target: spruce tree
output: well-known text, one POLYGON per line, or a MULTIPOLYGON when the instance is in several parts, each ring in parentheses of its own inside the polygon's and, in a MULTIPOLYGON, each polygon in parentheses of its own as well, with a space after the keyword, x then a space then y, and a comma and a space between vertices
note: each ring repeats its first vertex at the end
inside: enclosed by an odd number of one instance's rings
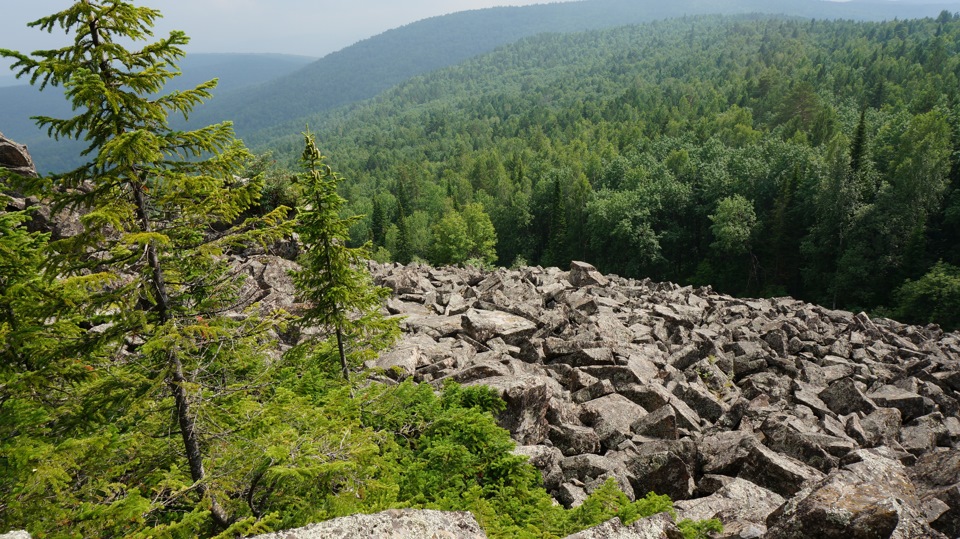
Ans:
MULTIPOLYGON (((171 113, 185 116, 209 96, 215 80, 189 90, 161 95, 165 82, 179 74, 175 65, 189 39, 179 30, 149 44, 158 11, 118 0, 81 0, 30 25, 49 32, 60 29, 73 38, 73 44, 28 55, 0 48, 0 55, 14 59, 18 74, 41 86, 62 86, 77 115, 70 118, 36 118, 53 137, 83 140, 89 161, 77 169, 36 182, 30 190, 49 199, 55 214, 73 210, 81 214, 82 232, 50 243, 43 274, 71 292, 57 315, 42 322, 47 326, 82 317, 78 332, 62 337, 56 350, 43 351, 50 357, 70 357, 84 369, 61 386, 84 410, 61 410, 41 428, 89 447, 72 450, 92 468, 97 462, 92 446, 127 459, 157 457, 154 470, 134 469, 132 463, 106 458, 102 476, 76 463, 62 466, 49 491, 91 489, 77 498, 75 509, 126 505, 130 521, 169 525, 180 518, 201 519, 207 509, 216 527, 225 529, 232 523, 231 500, 242 493, 218 478, 230 464, 226 441, 242 429, 233 418, 235 410, 257 406, 250 378, 263 369, 259 350, 283 316, 223 316, 237 307, 242 279, 235 274, 226 257, 236 247, 275 241, 291 232, 282 207, 261 218, 239 219, 259 199, 261 182, 238 178, 250 156, 227 122, 192 131, 172 130, 167 121, 171 113), (160 448, 152 454, 146 444, 168 439, 171 429, 181 442, 170 458, 160 448), (158 473, 167 475, 164 488, 151 492, 138 490, 155 481, 158 473), (190 471, 184 478, 176 458, 190 471), (216 477, 207 472, 211 465, 218 467, 216 477)), ((50 494, 39 487, 36 492, 16 492, 19 501, 35 496, 39 504, 50 494)), ((100 529, 86 534, 121 534, 100 529)), ((87 509, 88 519, 96 519, 93 509, 87 509)), ((50 447, 51 457, 64 448, 50 447)), ((49 326, 35 332, 50 334, 49 326)))
POLYGON ((369 256, 369 244, 359 247, 348 247, 350 225, 361 217, 342 218, 341 212, 346 201, 338 194, 337 187, 344 179, 327 165, 310 132, 304 134, 305 148, 300 162, 305 172, 299 177, 306 206, 299 211, 297 231, 305 245, 305 253, 301 259, 302 269, 293 274, 301 298, 308 304, 301 323, 308 326, 318 326, 329 330, 335 338, 342 377, 349 383, 351 366, 347 351, 347 341, 357 352, 381 348, 397 335, 398 328, 395 321, 384 317, 379 309, 390 290, 373 285, 371 277, 364 267, 369 256))

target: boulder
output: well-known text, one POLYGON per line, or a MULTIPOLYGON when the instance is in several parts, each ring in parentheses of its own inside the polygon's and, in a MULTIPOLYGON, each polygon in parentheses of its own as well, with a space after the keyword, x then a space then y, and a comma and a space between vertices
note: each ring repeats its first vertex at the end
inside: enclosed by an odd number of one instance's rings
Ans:
POLYGON ((788 539, 814 537, 829 539, 881 537, 886 538, 945 538, 928 525, 921 510, 915 489, 907 477, 906 470, 898 461, 868 450, 860 450, 855 456, 859 461, 848 464, 800 492, 777 510, 767 520, 767 539, 788 539))
POLYGON ((724 535, 728 537, 759 536, 766 532, 766 521, 769 515, 784 503, 784 498, 775 493, 743 479, 734 478, 709 496, 690 500, 681 500, 674 503, 678 519, 702 520, 716 518, 724 524, 724 535))
POLYGON ((573 456, 588 453, 599 453, 601 446, 599 437, 593 429, 578 425, 565 424, 557 426, 550 426, 549 438, 555 447, 561 451, 564 456, 573 456))
POLYGON ((875 404, 868 399, 857 385, 855 381, 849 377, 845 377, 832 383, 825 389, 818 394, 819 398, 834 412, 840 415, 845 415, 858 412, 869 413, 876 409, 875 404))
POLYGON ((447 512, 431 510, 404 510, 390 510, 379 513, 366 515, 362 514, 338 518, 296 529, 254 536, 252 539, 420 539, 429 537, 433 538, 466 539, 485 539, 486 535, 470 512, 447 512))
POLYGON ((960 537, 960 452, 956 449, 944 449, 934 452, 928 453, 918 458, 916 463, 909 471, 911 478, 916 486, 922 499, 928 510, 928 520, 934 528, 950 537, 960 537))
POLYGON ((517 446, 513 452, 514 454, 528 457, 530 463, 542 472, 544 488, 550 491, 557 489, 564 479, 561 464, 564 456, 559 449, 540 445, 532 445, 528 446, 517 446))
POLYGON ((497 417, 500 426, 510 431, 513 438, 523 445, 539 444, 547 439, 550 427, 547 418, 551 391, 548 377, 526 376, 502 376, 495 378, 482 380, 482 383, 497 391, 499 395, 506 403, 508 407, 497 417))
POLYGON ((878 406, 886 408, 894 408, 900 411, 902 420, 906 422, 925 414, 925 407, 924 398, 915 392, 907 391, 892 385, 885 385, 877 390, 869 393, 865 396, 878 406))
POLYGON ((805 484, 819 480, 823 478, 823 474, 817 470, 797 460, 778 453, 758 443, 752 447, 740 472, 739 477, 746 479, 785 497, 791 497, 802 489, 805 484))
POLYGON ((26 146, 17 143, 7 138, 0 132, 0 167, 19 175, 27 177, 37 177, 38 175, 34 164, 26 146))
POLYGON ((595 527, 570 535, 565 539, 683 539, 683 535, 668 514, 664 513, 640 519, 628 526, 624 525, 617 517, 595 527))
POLYGON ((722 431, 703 436, 698 441, 699 468, 703 474, 720 474, 734 476, 738 475, 754 447, 760 443, 751 433, 740 431, 722 431))
POLYGON ((676 412, 672 406, 668 405, 663 405, 652 413, 640 418, 631 425, 631 431, 637 434, 651 437, 675 440, 679 438, 677 426, 676 412))
POLYGON ((592 427, 599 437, 603 446, 609 449, 614 449, 623 441, 632 437, 631 426, 636 420, 646 415, 646 410, 620 394, 615 393, 584 403, 581 407, 580 419, 584 424, 592 427))
POLYGON ((608 279, 604 276, 593 266, 584 262, 572 261, 569 274, 569 281, 574 287, 579 288, 590 286, 605 286, 609 283, 608 279))
POLYGON ((666 451, 646 451, 632 456, 626 461, 626 466, 631 475, 630 481, 633 488, 634 495, 638 498, 642 498, 650 492, 669 495, 672 500, 682 500, 692 497, 695 487, 692 466, 675 452, 666 451))
POLYGON ((509 344, 517 345, 530 338, 537 329, 536 325, 525 318, 500 311, 469 309, 462 317, 462 326, 467 335, 481 343, 497 337, 509 344))

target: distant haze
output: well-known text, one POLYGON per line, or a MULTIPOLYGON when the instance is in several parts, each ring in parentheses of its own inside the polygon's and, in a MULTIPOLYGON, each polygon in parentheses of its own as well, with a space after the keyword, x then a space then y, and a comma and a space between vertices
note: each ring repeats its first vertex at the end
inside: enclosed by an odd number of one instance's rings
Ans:
MULTIPOLYGON (((157 26, 157 34, 164 34, 173 29, 184 30, 192 40, 187 52, 231 52, 280 53, 320 57, 350 45, 360 40, 424 18, 460 11, 507 5, 517 6, 551 2, 539 0, 196 0, 147 0, 139 3, 160 9, 164 16, 157 26)), ((0 22, 0 47, 28 52, 39 49, 60 47, 67 43, 65 36, 57 31, 51 35, 26 27, 27 23, 54 12, 68 3, 62 0, 35 0, 28 2, 6 2, 0 22)), ((960 5, 960 0, 900 0, 912 3, 930 3, 960 5)), ((0 59, 0 86, 9 79, 8 63, 0 59)))
MULTIPOLYGON (((173 29, 184 30, 192 40, 187 52, 229 52, 282 53, 319 57, 347 46, 357 41, 424 18, 465 10, 507 5, 526 5, 549 2, 539 0, 230 0, 149 0, 137 3, 160 9, 164 16, 157 27, 157 34, 164 34, 173 29)), ((63 46, 66 42, 63 33, 54 32, 53 36, 25 26, 30 22, 61 9, 66 1, 35 0, 30 2, 6 2, 0 22, 0 47, 28 52, 39 49, 63 46)), ((8 76, 7 63, 1 63, 0 77, 8 76)))

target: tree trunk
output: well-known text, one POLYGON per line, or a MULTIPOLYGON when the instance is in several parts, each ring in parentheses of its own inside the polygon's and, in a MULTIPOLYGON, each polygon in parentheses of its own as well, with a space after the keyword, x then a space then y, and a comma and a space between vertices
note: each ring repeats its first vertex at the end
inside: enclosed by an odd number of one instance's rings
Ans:
MULTIPOLYGON (((211 503, 211 513, 217 526, 224 528, 229 526, 231 518, 220 505, 214 495, 209 492, 205 483, 206 476, 203 464, 203 455, 201 451, 188 395, 186 389, 182 363, 175 350, 168 350, 168 366, 170 373, 168 384, 175 400, 177 418, 192 478, 201 496, 209 496, 211 503)), ((162 325, 171 320, 169 295, 155 243, 151 242, 147 246, 147 257, 151 272, 151 279, 156 296, 158 315, 162 325)), ((133 190, 137 215, 143 232, 151 232, 152 228, 147 209, 143 184, 138 182, 133 185, 133 190)))
POLYGON ((211 501, 211 513, 217 525, 223 529, 229 526, 231 518, 220 505, 215 496, 208 492, 207 486, 204 482, 205 474, 203 463, 203 457, 197 437, 197 429, 190 410, 190 402, 184 385, 186 381, 183 374, 182 363, 174 350, 170 350, 168 355, 171 371, 171 378, 168 383, 175 400, 177 418, 192 478, 201 496, 208 495, 211 501))

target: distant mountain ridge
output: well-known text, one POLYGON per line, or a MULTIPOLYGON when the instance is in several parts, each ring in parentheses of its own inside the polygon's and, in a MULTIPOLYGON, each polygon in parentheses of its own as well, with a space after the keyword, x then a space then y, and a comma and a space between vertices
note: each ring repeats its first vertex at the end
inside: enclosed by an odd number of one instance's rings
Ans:
MULTIPOLYGON (((0 79, 0 129, 10 137, 30 147, 31 153, 36 157, 40 171, 63 170, 73 167, 76 161, 74 147, 70 142, 49 140, 30 118, 39 115, 66 117, 71 114, 70 106, 62 95, 62 89, 51 87, 42 92, 29 85, 27 79, 13 79, 16 85, 2 86, 3 82, 12 78, 12 71, 0 79)), ((187 89, 214 78, 220 80, 214 95, 225 95, 238 90, 286 75, 314 61, 314 57, 277 54, 236 54, 232 53, 214 54, 197 53, 187 55, 179 65, 182 75, 172 80, 167 87, 168 91, 187 89)))
MULTIPOLYGON (((230 89, 228 74, 233 72, 229 65, 211 66, 205 77, 221 76, 221 85, 213 100, 193 112, 189 126, 201 126, 225 120, 233 121, 238 134, 254 149, 269 144, 278 126, 302 126, 319 113, 371 98, 383 91, 413 77, 455 64, 539 33, 561 33, 630 25, 683 15, 765 13, 802 17, 874 20, 936 16, 941 10, 957 11, 958 4, 922 4, 867 0, 832 2, 824 0, 784 0, 775 4, 762 0, 677 0, 667 3, 650 0, 585 0, 573 2, 473 10, 425 19, 376 35, 296 69, 272 77, 264 76, 240 88, 230 89)), ((42 99, 23 89, 0 88, 0 126, 7 134, 29 145, 40 170, 63 170, 77 163, 62 143, 52 143, 33 127, 29 116, 39 114, 64 114, 70 111, 62 99, 42 99)), ((189 74, 188 66, 200 55, 189 55, 184 63, 184 72, 189 74)), ((266 74, 270 69, 261 63, 250 71, 266 74)), ((271 55, 240 55, 269 61, 271 55)), ((192 80, 184 77, 180 83, 187 87, 192 80)))
POLYGON ((500 7, 460 12, 426 19, 390 30, 333 53, 285 77, 212 101, 193 117, 198 125, 229 119, 234 121, 238 134, 253 146, 268 142, 260 130, 372 97, 412 77, 461 62, 523 38, 546 32, 562 33, 636 24, 684 15, 765 13, 814 18, 878 20, 935 16, 942 10, 954 11, 960 9, 956 4, 904 4, 897 2, 865 0, 838 3, 824 0, 676 0, 672 2, 649 0, 585 0, 581 1, 513 7, 500 7))

